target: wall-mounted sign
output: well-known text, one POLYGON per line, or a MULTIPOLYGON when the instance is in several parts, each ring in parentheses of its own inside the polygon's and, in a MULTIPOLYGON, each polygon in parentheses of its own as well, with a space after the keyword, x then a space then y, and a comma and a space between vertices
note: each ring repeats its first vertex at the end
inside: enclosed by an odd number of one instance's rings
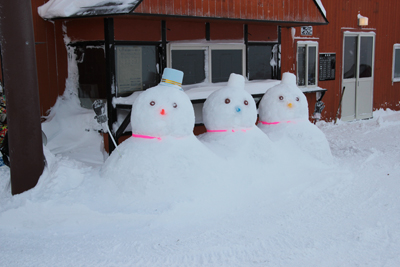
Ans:
POLYGON ((335 78, 336 58, 336 53, 320 53, 319 56, 319 81, 332 80, 336 79, 335 78))
POLYGON ((304 36, 312 36, 313 34, 313 30, 312 26, 302 26, 301 29, 301 35, 304 36))

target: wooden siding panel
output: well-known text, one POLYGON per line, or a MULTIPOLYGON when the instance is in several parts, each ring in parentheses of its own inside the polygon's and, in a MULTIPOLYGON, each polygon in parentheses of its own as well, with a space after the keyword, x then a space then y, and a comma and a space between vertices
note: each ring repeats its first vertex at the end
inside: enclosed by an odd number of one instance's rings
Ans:
POLYGON ((183 13, 188 10, 188 5, 187 1, 183 0, 179 0, 180 9, 182 13, 183 13))
POLYGON ((140 19, 129 17, 118 17, 114 19, 114 32, 115 40, 120 41, 128 41, 132 40, 139 41, 161 41, 161 20, 140 19))
POLYGON ((173 20, 171 21, 167 21, 167 29, 168 27, 167 36, 167 41, 188 40, 194 40, 205 39, 205 23, 201 21, 187 21, 177 20, 173 20))
POLYGON ((211 22, 210 25, 210 36, 211 40, 243 40, 243 25, 242 23, 222 22, 211 22))
POLYGON ((230 17, 228 18, 235 17, 235 10, 234 1, 232 0, 227 0, 228 10, 228 17, 230 17))
POLYGON ((134 12, 137 13, 161 15, 186 16, 199 17, 222 18, 254 20, 267 20, 287 22, 294 22, 325 23, 325 20, 313 0, 253 0, 249 1, 231 0, 167 0, 163 1, 159 0, 145 0, 139 5, 134 12))
POLYGON ((175 12, 178 14, 183 14, 185 9, 182 8, 182 4, 181 2, 183 1, 179 0, 173 0, 173 4, 175 12))
POLYGON ((221 0, 221 13, 220 17, 229 18, 228 5, 228 4, 227 0, 221 0))
POLYGON ((248 24, 248 34, 249 32, 248 40, 251 42, 255 42, 259 41, 264 42, 277 42, 278 40, 278 31, 277 26, 272 25, 258 24, 248 24))
POLYGON ((79 19, 75 19, 66 21, 67 31, 67 35, 71 40, 72 42, 77 41, 89 41, 104 40, 104 29, 103 18, 83 18, 79 19), (86 27, 82 27, 83 24, 86 27))

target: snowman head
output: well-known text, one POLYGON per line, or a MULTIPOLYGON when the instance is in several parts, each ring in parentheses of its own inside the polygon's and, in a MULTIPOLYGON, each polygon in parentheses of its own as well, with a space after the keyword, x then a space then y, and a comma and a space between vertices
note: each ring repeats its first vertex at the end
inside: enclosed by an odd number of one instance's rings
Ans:
POLYGON ((132 106, 131 122, 132 128, 132 133, 138 135, 143 135, 157 137, 167 136, 182 137, 193 134, 193 129, 195 120, 193 107, 189 97, 174 84, 168 85, 175 79, 170 79, 165 75, 163 75, 163 79, 169 80, 167 84, 162 83, 152 88, 146 90, 137 97, 132 106))
POLYGON ((260 121, 271 122, 280 122, 294 120, 299 120, 308 119, 308 102, 303 92, 297 87, 295 75, 288 73, 284 73, 281 83, 267 90, 260 102, 259 109, 259 115, 260 121))
POLYGON ((220 89, 212 93, 205 102, 203 108, 203 121, 207 130, 221 130, 239 128, 249 128, 255 125, 257 117, 256 105, 252 96, 244 90, 245 81, 242 75, 235 74, 231 73, 227 86, 220 89))

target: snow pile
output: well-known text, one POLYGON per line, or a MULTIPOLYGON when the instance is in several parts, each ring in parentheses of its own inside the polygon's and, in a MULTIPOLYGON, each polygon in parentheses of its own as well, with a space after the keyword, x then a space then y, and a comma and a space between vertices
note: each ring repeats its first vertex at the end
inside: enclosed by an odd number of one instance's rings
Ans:
MULTIPOLYGON (((82 112, 72 98, 65 97, 57 102, 43 128, 48 136, 48 145, 45 149, 47 167, 35 188, 19 195, 10 196, 9 171, 6 167, 0 168, 0 246, 2 266, 269 266, 400 266, 400 196, 397 191, 400 186, 400 135, 400 112, 376 110, 373 120, 337 124, 321 122, 317 125, 326 135, 334 157, 332 165, 324 165, 304 154, 288 151, 286 147, 277 145, 277 152, 269 151, 274 159, 254 164, 256 158, 249 156, 235 157, 229 148, 215 155, 190 134, 177 138, 166 133, 160 139, 130 138, 120 146, 122 158, 115 151, 106 162, 117 167, 107 174, 108 167, 99 162, 101 137, 94 129, 94 112, 82 112), (79 140, 80 146, 70 146, 79 140)), ((248 132, 239 132, 243 138, 231 139, 230 148, 241 148, 244 155, 259 145, 259 139, 244 138, 248 132)), ((151 101, 162 104, 163 98, 155 98, 148 103, 144 94, 149 109, 151 101)), ((184 110, 188 118, 193 119, 193 111, 184 110)), ((235 93, 230 97, 233 103, 239 95, 235 93)), ((144 132, 137 135, 149 135, 153 132, 144 132)))
POLYGON ((104 148, 103 139, 99 132, 101 127, 94 118, 95 114, 93 110, 89 110, 81 107, 78 99, 76 95, 67 93, 63 97, 59 97, 55 105, 51 110, 47 119, 42 125, 42 130, 45 134, 48 140, 46 148, 54 154, 63 155, 73 158, 88 164, 92 164, 96 165, 101 164, 104 160, 104 148), (86 157, 88 153, 91 157, 86 157))

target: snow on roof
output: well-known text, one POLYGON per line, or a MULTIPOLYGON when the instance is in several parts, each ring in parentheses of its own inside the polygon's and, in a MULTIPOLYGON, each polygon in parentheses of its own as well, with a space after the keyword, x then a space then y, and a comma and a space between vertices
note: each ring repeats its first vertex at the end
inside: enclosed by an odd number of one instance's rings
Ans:
POLYGON ((315 0, 315 2, 319 7, 321 11, 325 17, 326 19, 326 11, 321 1, 322 0, 315 0))
POLYGON ((111 1, 107 0, 49 0, 47 3, 39 7, 38 8, 38 13, 42 18, 47 19, 63 17, 85 16, 107 14, 124 14, 129 13, 136 7, 140 0, 115 0, 111 1))

